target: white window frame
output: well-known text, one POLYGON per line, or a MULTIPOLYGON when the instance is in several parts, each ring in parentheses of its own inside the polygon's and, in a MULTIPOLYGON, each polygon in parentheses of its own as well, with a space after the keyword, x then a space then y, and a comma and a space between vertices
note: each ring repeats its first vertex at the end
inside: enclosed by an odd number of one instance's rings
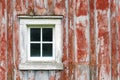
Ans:
POLYGON ((62 20, 63 16, 18 16, 19 20, 19 28, 20 44, 20 58, 19 69, 22 70, 61 70, 63 69, 62 56, 62 48, 63 50, 62 46, 63 42, 61 41, 63 40, 62 35, 62 20), (29 48, 30 44, 30 40, 29 37, 30 39, 29 35, 30 37, 29 31, 30 27, 29 29, 28 25, 55 25, 53 32, 53 36, 54 36, 53 42, 54 44, 53 43, 54 48, 53 53, 53 57, 51 58, 47 57, 43 58, 39 58, 33 57, 31 58, 29 53, 30 49, 29 48))

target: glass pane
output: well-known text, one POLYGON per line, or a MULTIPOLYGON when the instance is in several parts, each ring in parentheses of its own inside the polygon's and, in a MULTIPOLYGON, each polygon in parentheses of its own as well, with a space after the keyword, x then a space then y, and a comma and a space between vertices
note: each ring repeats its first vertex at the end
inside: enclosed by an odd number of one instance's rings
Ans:
POLYGON ((42 52, 43 57, 52 57, 52 44, 42 44, 42 46, 43 54, 42 52))
POLYGON ((43 28, 42 37, 43 41, 52 41, 52 28, 43 28))
POLYGON ((30 47, 31 45, 31 47, 30 51, 31 49, 30 53, 31 51, 30 56, 33 57, 39 57, 40 55, 40 44, 35 43, 31 43, 30 47))
POLYGON ((39 28, 30 28, 30 33, 31 31, 30 35, 31 41, 40 41, 40 37, 41 29, 39 28))

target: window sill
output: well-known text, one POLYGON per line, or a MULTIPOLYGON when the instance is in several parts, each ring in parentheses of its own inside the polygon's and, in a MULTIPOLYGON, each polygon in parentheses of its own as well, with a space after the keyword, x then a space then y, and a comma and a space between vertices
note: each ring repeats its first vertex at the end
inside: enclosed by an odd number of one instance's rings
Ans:
POLYGON ((25 62, 27 63, 22 63, 19 65, 19 69, 22 70, 63 70, 63 64, 62 63, 50 62, 25 62))

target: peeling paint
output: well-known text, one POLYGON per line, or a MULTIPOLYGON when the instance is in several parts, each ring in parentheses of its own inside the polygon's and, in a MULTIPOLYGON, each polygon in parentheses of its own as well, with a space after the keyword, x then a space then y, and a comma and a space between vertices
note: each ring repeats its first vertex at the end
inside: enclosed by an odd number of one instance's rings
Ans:
POLYGON ((0 0, 0 80, 120 80, 120 0, 0 0), (42 16, 63 15, 62 27, 63 29, 62 36, 63 34, 63 56, 62 61, 64 65, 64 70, 60 71, 50 70, 45 71, 37 70, 39 71, 32 70, 24 71, 20 71, 18 67, 20 60, 19 38, 19 26, 18 15, 37 15, 42 16))

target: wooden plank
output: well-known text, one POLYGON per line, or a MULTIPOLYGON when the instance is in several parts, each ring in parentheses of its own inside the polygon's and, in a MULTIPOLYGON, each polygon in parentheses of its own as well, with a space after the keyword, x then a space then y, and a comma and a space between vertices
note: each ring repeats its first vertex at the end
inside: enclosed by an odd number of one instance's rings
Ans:
POLYGON ((96 53, 95 47, 96 49, 95 42, 95 31, 96 33, 95 24, 95 12, 94 14, 95 10, 95 0, 90 0, 90 4, 89 2, 90 6, 90 80, 97 80, 97 73, 96 75, 97 71, 97 67, 96 60, 97 59, 96 56, 97 58, 96 53))
POLYGON ((7 47, 7 29, 6 24, 7 20, 6 22, 6 15, 7 17, 6 12, 6 0, 1 0, 0 3, 0 80, 7 80, 7 56, 6 58, 7 54, 7 49, 6 51, 7 47))
POLYGON ((111 80, 117 80, 117 31, 116 18, 116 6, 117 8, 116 4, 116 0, 113 0, 109 3, 111 3, 110 6, 110 19, 111 33, 111 80))
POLYGON ((13 4, 11 0, 7 0, 7 34, 8 32, 7 37, 7 54, 8 52, 7 57, 7 69, 8 67, 7 76, 7 80, 13 80, 14 78, 14 73, 13 60, 13 16, 12 18, 13 12, 13 4))
POLYGON ((12 2, 13 6, 12 4, 13 8, 12 6, 14 12, 13 13, 11 17, 13 18, 13 22, 12 23, 13 28, 12 31, 13 29, 12 35, 13 33, 13 46, 12 44, 13 48, 13 59, 14 63, 13 61, 14 67, 14 79, 19 80, 20 80, 20 75, 21 71, 20 73, 18 66, 19 66, 20 52, 19 41, 20 40, 19 37, 19 24, 17 15, 21 15, 22 13, 22 15, 27 13, 27 7, 26 3, 27 5, 27 0, 15 0, 12 2))
POLYGON ((75 26, 74 21, 75 23, 74 19, 75 13, 75 6, 74 2, 76 1, 68 0, 68 76, 69 74, 68 80, 75 80, 75 74, 74 76, 75 70, 75 56, 74 51, 75 53, 75 47, 74 49, 75 43, 74 45, 75 41, 75 36, 74 38, 75 32, 75 26))
POLYGON ((117 80, 120 80, 120 0, 116 0, 117 8, 116 7, 117 13, 117 72, 118 76, 117 74, 117 80))
POLYGON ((55 72, 56 77, 55 80, 60 80, 58 79, 63 80, 68 80, 68 76, 69 78, 68 73, 68 6, 67 8, 68 4, 68 0, 60 0, 62 1, 56 0, 56 3, 55 0, 54 1, 55 6, 54 10, 54 14, 57 15, 63 15, 64 17, 62 22, 63 34, 62 32, 63 38, 63 56, 62 61, 64 65, 64 70, 60 72, 58 71, 55 72))
POLYGON ((89 52, 90 54, 89 47, 90 46, 89 43, 90 45, 89 40, 89 19, 88 21, 89 17, 88 13, 89 7, 88 9, 89 5, 89 1, 87 0, 76 0, 76 5, 75 3, 76 7, 76 38, 77 42, 76 40, 77 44, 77 61, 76 72, 77 70, 76 75, 78 76, 76 76, 77 78, 75 79, 80 80, 89 80, 89 52))
POLYGON ((97 10, 95 11, 96 17, 96 31, 97 29, 96 37, 97 41, 96 43, 97 49, 98 63, 97 62, 98 66, 98 80, 103 80, 101 79, 107 80, 111 80, 111 46, 110 42, 111 44, 110 37, 110 13, 109 8, 110 4, 109 2, 111 1, 107 0, 101 0, 103 1, 99 0, 96 0, 96 8, 97 10))

